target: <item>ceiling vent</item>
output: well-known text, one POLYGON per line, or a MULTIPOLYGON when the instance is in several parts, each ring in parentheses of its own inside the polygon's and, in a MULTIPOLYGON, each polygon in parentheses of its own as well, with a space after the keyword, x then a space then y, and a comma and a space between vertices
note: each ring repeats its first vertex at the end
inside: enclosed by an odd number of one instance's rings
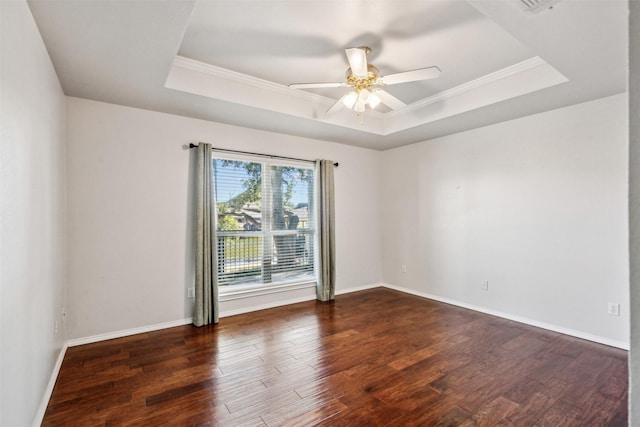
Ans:
POLYGON ((532 13, 537 13, 546 10, 552 9, 554 5, 561 0, 517 0, 525 11, 532 13))

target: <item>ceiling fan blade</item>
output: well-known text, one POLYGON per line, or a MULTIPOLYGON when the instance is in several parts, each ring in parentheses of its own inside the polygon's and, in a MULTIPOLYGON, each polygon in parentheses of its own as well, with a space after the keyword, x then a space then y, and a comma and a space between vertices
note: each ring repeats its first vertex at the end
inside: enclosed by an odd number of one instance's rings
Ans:
POLYGON ((367 53, 365 49, 359 48, 350 48, 345 50, 350 67, 353 74, 357 76, 368 76, 367 53))
POLYGON ((347 84, 340 82, 327 82, 325 83, 299 83, 289 84, 288 87, 293 88, 299 89, 314 88, 330 88, 343 87, 347 84))
POLYGON ((345 106, 343 101, 347 95, 346 93, 345 95, 340 98, 332 107, 327 110, 327 114, 332 114, 332 113, 341 109, 345 106))
POLYGON ((402 101, 385 91, 380 89, 375 91, 376 95, 380 98, 381 102, 393 110, 397 110, 402 108, 407 105, 402 101))
POLYGON ((383 84, 387 85, 431 79, 439 77, 441 72, 439 68, 435 66, 431 67, 423 68, 415 70, 397 73, 385 76, 381 78, 383 84))

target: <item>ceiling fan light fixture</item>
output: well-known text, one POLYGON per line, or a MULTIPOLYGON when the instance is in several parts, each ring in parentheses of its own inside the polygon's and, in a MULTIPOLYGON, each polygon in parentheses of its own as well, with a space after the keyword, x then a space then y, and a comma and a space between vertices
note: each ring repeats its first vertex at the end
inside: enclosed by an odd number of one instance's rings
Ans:
POLYGON ((359 91, 358 98, 358 103, 360 103, 364 105, 368 103, 370 98, 371 93, 370 91, 366 89, 363 89, 359 91))
POLYGON ((347 108, 352 109, 354 106, 358 98, 358 94, 354 91, 349 91, 343 98, 343 103, 347 108))
POLYGON ((370 96, 369 99, 368 103, 371 108, 374 109, 381 103, 381 99, 380 98, 376 93, 376 91, 372 91, 370 96))

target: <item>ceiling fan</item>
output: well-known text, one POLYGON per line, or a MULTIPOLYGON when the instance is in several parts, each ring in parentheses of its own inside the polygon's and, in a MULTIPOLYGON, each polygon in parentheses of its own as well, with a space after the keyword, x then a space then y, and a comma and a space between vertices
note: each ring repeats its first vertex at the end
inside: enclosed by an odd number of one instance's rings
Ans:
POLYGON ((300 89, 347 87, 351 89, 326 112, 331 113, 345 106, 359 114, 364 112, 367 105, 372 109, 381 103, 393 110, 397 110, 406 106, 404 102, 385 91, 382 87, 389 85, 438 78, 441 70, 435 66, 381 76, 377 67, 367 63, 367 57, 372 50, 368 47, 349 48, 345 50, 350 67, 345 74, 347 82, 307 83, 292 83, 288 87, 300 89))

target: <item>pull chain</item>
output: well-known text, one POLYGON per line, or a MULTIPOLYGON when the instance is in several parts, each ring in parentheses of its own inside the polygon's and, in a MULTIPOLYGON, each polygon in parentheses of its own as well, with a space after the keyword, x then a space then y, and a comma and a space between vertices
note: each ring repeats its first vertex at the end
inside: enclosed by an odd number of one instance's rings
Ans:
POLYGON ((358 114, 356 115, 360 117, 360 125, 363 126, 364 122, 364 112, 360 113, 356 113, 358 114))

